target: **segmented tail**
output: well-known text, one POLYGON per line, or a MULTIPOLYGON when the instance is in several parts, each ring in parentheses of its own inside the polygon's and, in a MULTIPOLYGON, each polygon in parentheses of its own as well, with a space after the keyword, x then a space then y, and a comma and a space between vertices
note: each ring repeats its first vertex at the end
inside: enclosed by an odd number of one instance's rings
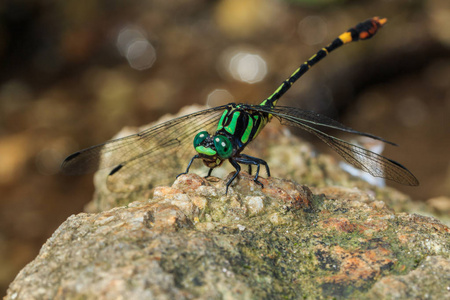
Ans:
POLYGON ((270 106, 271 107, 275 106, 279 98, 304 74, 314 65, 328 55, 329 53, 343 45, 348 43, 360 40, 365 40, 370 38, 387 22, 386 18, 381 19, 378 17, 374 17, 356 25, 355 27, 351 28, 342 34, 331 43, 320 50, 314 55, 300 66, 292 75, 281 84, 273 94, 263 101, 260 105, 270 106))

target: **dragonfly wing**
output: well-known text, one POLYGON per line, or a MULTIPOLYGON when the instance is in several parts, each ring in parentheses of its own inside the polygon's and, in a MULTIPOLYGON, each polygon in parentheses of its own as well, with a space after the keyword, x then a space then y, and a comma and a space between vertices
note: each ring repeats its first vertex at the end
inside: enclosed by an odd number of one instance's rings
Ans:
POLYGON ((392 142, 386 140, 380 137, 368 133, 357 131, 349 127, 344 125, 339 122, 328 117, 315 112, 302 109, 298 108, 281 106, 277 106, 273 108, 267 108, 263 107, 263 110, 272 114, 276 115, 281 118, 289 117, 297 119, 300 119, 303 124, 307 124, 313 126, 317 126, 335 129, 338 130, 358 135, 363 136, 369 137, 396 146, 396 144, 392 142))
MULTIPOLYGON (((149 189, 159 185, 168 184, 176 178, 176 175, 182 173, 186 168, 190 160, 195 153, 194 148, 188 145, 192 143, 193 135, 190 139, 186 139, 169 141, 158 149, 151 148, 132 159, 121 163, 112 169, 107 178, 107 186, 110 191, 119 192, 134 190, 139 187, 145 186, 149 189)), ((201 126, 202 130, 208 127, 201 126)), ((215 123, 211 125, 217 126, 215 123)))
POLYGON ((417 186, 419 183, 412 173, 399 163, 359 146, 347 142, 333 136, 329 135, 314 127, 319 126, 337 129, 355 134, 369 137, 386 142, 384 139, 365 133, 357 131, 343 125, 338 122, 319 114, 295 108, 285 107, 266 108, 260 109, 256 107, 252 107, 251 109, 267 112, 278 118, 282 124, 288 125, 300 128, 314 134, 352 165, 363 170, 376 177, 382 177, 406 185, 417 186))
MULTIPOLYGON (((123 180, 124 184, 131 184, 145 179, 147 173, 163 174, 161 172, 177 166, 180 159, 189 158, 183 163, 187 164, 195 149, 187 149, 187 144, 192 143, 195 134, 202 130, 210 131, 216 126, 225 106, 221 106, 204 110, 167 121, 149 128, 136 134, 114 140, 79 151, 66 158, 61 167, 62 172, 68 174, 83 174, 110 167, 114 167, 111 172, 109 182, 123 180)), ((180 173, 185 169, 177 169, 180 173)))

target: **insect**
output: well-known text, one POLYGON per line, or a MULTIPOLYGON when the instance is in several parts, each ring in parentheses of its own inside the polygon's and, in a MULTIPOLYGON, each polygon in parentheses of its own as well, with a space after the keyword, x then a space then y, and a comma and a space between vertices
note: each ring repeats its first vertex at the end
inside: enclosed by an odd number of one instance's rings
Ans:
POLYGON ((343 45, 355 41, 369 39, 385 24, 386 20, 375 17, 358 24, 341 35, 306 61, 267 98, 258 105, 242 104, 233 103, 203 110, 167 121, 130 136, 106 142, 74 153, 67 157, 62 164, 62 172, 69 174, 82 174, 109 167, 113 167, 108 176, 107 182, 135 186, 145 184, 145 174, 153 173, 156 178, 160 172, 178 167, 182 163, 176 154, 186 150, 189 143, 193 143, 196 154, 192 150, 191 158, 184 173, 177 175, 187 174, 194 160, 199 159, 209 168, 208 176, 227 159, 236 171, 226 184, 226 192, 241 170, 241 165, 247 165, 251 174, 251 166, 257 166, 253 181, 262 187, 264 185, 258 180, 261 164, 270 176, 269 165, 262 159, 250 156, 242 153, 246 146, 255 139, 267 123, 274 117, 283 124, 301 128, 315 135, 344 158, 348 163, 373 175, 407 185, 416 186, 419 182, 410 171, 395 161, 323 132, 320 128, 330 128, 382 141, 389 144, 394 144, 374 135, 354 130, 330 118, 313 112, 292 107, 276 106, 277 102, 300 77, 329 53, 343 45), (161 170, 155 168, 162 165, 161 170), (215 127, 215 133, 211 134, 215 127))

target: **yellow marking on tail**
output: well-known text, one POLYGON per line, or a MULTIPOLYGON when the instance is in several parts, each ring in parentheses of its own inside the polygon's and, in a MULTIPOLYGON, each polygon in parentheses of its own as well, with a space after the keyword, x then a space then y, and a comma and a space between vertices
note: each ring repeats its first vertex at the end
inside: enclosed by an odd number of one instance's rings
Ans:
POLYGON ((352 37, 350 32, 346 32, 342 34, 339 37, 340 40, 345 44, 351 42, 352 42, 352 37))

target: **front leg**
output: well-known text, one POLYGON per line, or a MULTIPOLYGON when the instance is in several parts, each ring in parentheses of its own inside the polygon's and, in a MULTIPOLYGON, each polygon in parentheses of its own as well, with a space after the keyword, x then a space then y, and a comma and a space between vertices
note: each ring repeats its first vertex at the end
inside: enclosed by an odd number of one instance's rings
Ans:
POLYGON ((240 173, 241 169, 240 165, 234 160, 231 158, 229 158, 229 161, 230 163, 236 170, 235 174, 232 177, 226 184, 226 194, 227 194, 229 186, 238 175, 240 173))
POLYGON ((208 172, 208 174, 203 178, 207 178, 210 177, 213 170, 213 168, 210 168, 208 172))
POLYGON ((195 159, 199 159, 201 157, 198 154, 196 155, 194 155, 190 161, 187 167, 185 172, 179 174, 175 177, 178 178, 180 176, 188 173, 190 168, 192 164, 195 159))

